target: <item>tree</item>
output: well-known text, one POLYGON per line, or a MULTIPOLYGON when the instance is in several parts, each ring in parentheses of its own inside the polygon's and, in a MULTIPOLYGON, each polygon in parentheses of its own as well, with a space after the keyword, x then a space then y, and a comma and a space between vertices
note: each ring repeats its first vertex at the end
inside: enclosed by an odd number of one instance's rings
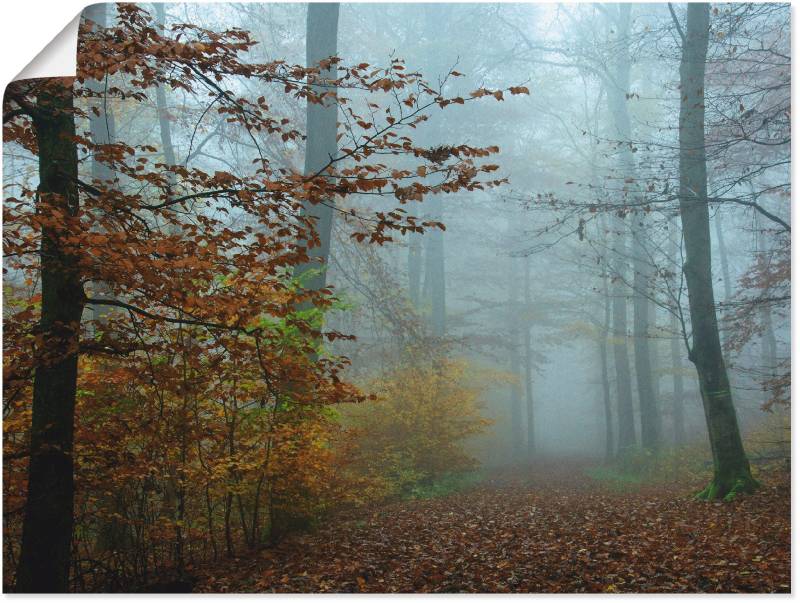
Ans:
MULTIPOLYGON (((601 381, 603 396, 603 412, 605 428, 605 461, 608 463, 612 461, 614 456, 613 428, 610 388, 608 354, 608 340, 611 324, 611 314, 612 302, 609 295, 608 278, 607 270, 604 270, 601 276, 602 282, 603 312, 603 322, 600 328, 597 339, 600 359, 601 381)), ((600 227, 604 235, 606 230, 605 225, 605 220, 603 220, 600 227)))
POLYGON ((412 233, 409 236, 408 255, 409 298, 413 307, 418 308, 420 304, 421 275, 422 273, 422 241, 421 236, 417 233, 412 233))
POLYGON ((40 253, 41 277, 41 308, 37 335, 41 342, 37 352, 33 397, 28 494, 23 526, 22 546, 16 587, 19 592, 65 592, 68 584, 73 512, 73 415, 75 404, 80 325, 85 300, 77 250, 67 243, 69 235, 78 235, 82 230, 78 216, 79 198, 76 182, 78 170, 73 115, 73 94, 70 80, 58 79, 46 83, 39 88, 35 107, 29 113, 38 150, 40 183, 37 192, 41 225, 40 253))
MULTIPOLYGON (((446 294, 445 271, 445 242, 443 229, 436 229, 429 232, 424 239, 424 263, 423 298, 429 306, 429 324, 434 337, 444 338, 446 328, 446 294)), ((442 28, 448 26, 452 17, 452 7, 445 4, 429 4, 424 6, 424 26, 422 31, 427 41, 426 46, 434 52, 437 43, 441 36, 442 28)), ((444 222, 444 207, 440 197, 432 197, 426 204, 426 217, 431 221, 444 222)), ((443 61, 447 56, 441 53, 433 63, 433 68, 440 72, 445 71, 443 61)), ((417 242, 412 234, 412 248, 417 242)), ((413 280, 417 278, 413 274, 409 276, 413 280)))
MULTIPOLYGON (((431 312, 430 317, 430 325, 432 334, 437 337, 444 337, 446 324, 445 271, 444 240, 443 232, 440 228, 429 233, 425 241, 425 273, 423 290, 425 297, 430 303, 431 312)), ((441 198, 434 197, 429 203, 429 210, 428 219, 438 222, 443 221, 443 206, 441 198)))
MULTIPOLYGON (((671 334, 670 341, 670 355, 672 367, 672 414, 674 445, 676 447, 682 446, 686 441, 685 415, 684 402, 683 359, 681 352, 681 338, 683 334, 683 330, 680 325, 678 310, 671 312, 670 319, 671 334)), ((678 239, 679 225, 676 218, 670 222, 669 242, 674 251, 675 257, 675 265, 680 266, 679 256, 682 244, 678 239)), ((677 271, 673 271, 674 288, 678 291, 682 285, 678 281, 677 271)))
MULTIPOLYGON (((523 358, 525 352, 522 348, 525 340, 523 334, 525 318, 521 315, 519 269, 521 262, 520 258, 509 257, 508 286, 509 296, 507 305, 508 311, 508 335, 509 367, 513 380, 510 385, 509 398, 510 405, 511 449, 511 459, 513 463, 519 463, 525 458, 524 449, 523 400, 522 402, 523 387, 527 393, 527 387, 524 382, 528 372, 523 370, 523 361, 527 366, 527 357, 523 358)), ((509 232, 513 232, 513 222, 509 222, 509 232)))
MULTIPOLYGON (((631 237, 630 249, 633 260, 633 280, 632 284, 633 306, 634 363, 641 418, 641 436, 642 446, 654 451, 659 447, 660 433, 660 420, 653 382, 649 336, 648 305, 648 284, 650 269, 647 260, 645 225, 646 216, 640 210, 629 214, 631 237)), ((612 70, 604 76, 609 107, 613 122, 613 131, 619 142, 620 168, 621 176, 624 180, 622 205, 628 205, 639 197, 635 189, 636 175, 630 118, 627 106, 630 93, 630 72, 631 68, 630 45, 631 4, 622 4, 608 9, 617 11, 616 19, 610 20, 610 24, 617 28, 617 43, 623 47, 618 49, 612 70)), ((625 237, 626 224, 624 220, 617 220, 621 229, 620 238, 625 237)))
MULTIPOLYGON (((337 134, 338 104, 336 100, 336 63, 339 4, 334 2, 308 4, 306 39, 306 66, 315 71, 311 77, 313 91, 320 97, 317 103, 314 98, 308 101, 306 111, 306 144, 304 174, 311 177, 324 172, 332 159, 338 155, 337 134)), ((304 214, 313 220, 318 239, 309 249, 310 261, 296 267, 296 276, 302 280, 305 287, 314 290, 321 290, 326 285, 326 272, 331 244, 331 234, 335 202, 333 198, 321 199, 307 199, 303 207, 304 214)))
POLYGON ((521 326, 523 333, 524 369, 525 402, 526 414, 526 422, 527 460, 532 462, 535 452, 535 429, 533 387, 533 355, 531 331, 532 327, 530 318, 532 302, 531 295, 531 283, 530 256, 525 256, 523 260, 524 264, 523 290, 524 294, 524 314, 521 321, 521 326))
MULTIPOLYGON (((633 399, 629 359, 627 345, 627 306, 626 291, 618 275, 612 288, 612 323, 613 344, 612 344, 615 372, 618 426, 617 446, 618 454, 623 454, 632 447, 636 445, 636 436, 633 409, 633 399)), ((627 247, 622 240, 615 243, 614 250, 613 270, 616 275, 622 274, 624 267, 623 255, 627 247)))
POLYGON ((709 5, 705 3, 690 4, 687 9, 686 31, 682 35, 682 54, 680 66, 679 164, 680 178, 680 211, 686 254, 683 270, 686 276, 692 331, 690 357, 697 370, 714 463, 714 475, 712 481, 698 496, 705 499, 730 498, 741 492, 752 492, 758 485, 752 477, 740 434, 730 386, 722 353, 715 306, 711 268, 711 241, 707 190, 704 91, 705 67, 709 36, 709 5))
MULTIPOLYGON (((312 360, 323 339, 343 338, 290 309, 309 305, 324 310, 333 304, 328 288, 298 287, 290 277, 295 267, 309 261, 308 249, 321 241, 317 225, 302 208, 357 193, 392 200, 387 208, 353 213, 353 239, 381 245, 392 240, 391 234, 441 227, 407 214, 402 206, 430 195, 482 189, 502 182, 477 178, 498 168, 480 162, 498 149, 448 145, 434 154, 395 131, 424 120, 425 113, 457 102, 404 68, 399 58, 385 69, 338 66, 331 86, 391 104, 374 124, 347 106, 351 121, 345 131, 349 145, 339 148, 311 175, 275 167, 258 144, 263 139, 300 140, 303 134, 271 111, 265 98, 239 93, 250 80, 309 104, 326 104, 331 96, 308 85, 308 78, 319 76, 316 67, 289 66, 282 61, 255 64, 242 58, 255 43, 239 29, 217 32, 188 24, 158 27, 140 6, 120 4, 117 24, 105 29, 81 25, 77 80, 16 81, 4 98, 4 140, 21 146, 38 159, 39 185, 4 200, 4 250, 9 261, 5 269, 40 284, 40 290, 21 299, 5 320, 12 326, 5 340, 7 407, 24 412, 30 393, 33 411, 22 545, 16 588, 20 591, 64 592, 68 587, 74 499, 73 431, 76 422, 75 405, 79 379, 107 386, 87 369, 93 357, 118 358, 126 375, 146 374, 150 378, 134 384, 131 399, 143 400, 163 438, 177 445, 150 449, 181 489, 192 484, 186 469, 191 431, 220 410, 204 410, 188 421, 200 398, 216 390, 215 378, 233 393, 223 407, 235 411, 243 398, 263 411, 250 413, 266 424, 268 438, 259 440, 266 458, 257 475, 279 494, 278 479, 267 464, 275 445, 300 437, 304 419, 324 405, 364 398, 339 376, 347 360, 332 355, 312 360), (162 163, 156 145, 96 138, 82 130, 99 96, 140 108, 161 86, 179 90, 211 110, 251 141, 247 167, 229 172, 162 163), (81 321, 84 306, 119 309, 98 338, 91 320, 81 321), (78 156, 91 156, 115 176, 113 183, 78 170, 78 156), (390 155, 409 159, 410 169, 398 170, 374 159, 390 155), (419 171, 440 174, 439 182, 429 185, 416 181, 419 171), (101 284, 89 298, 84 293, 85 282, 101 284), (113 82, 99 91, 97 81, 113 82)), ((225 476, 240 481, 241 474, 232 442, 225 476)), ((181 493, 176 524, 178 562, 186 500, 181 493)), ((256 511, 242 529, 252 542, 259 532, 256 511)), ((461 104, 493 93, 483 89, 461 104)), ((185 136, 190 153, 195 134, 185 136)))

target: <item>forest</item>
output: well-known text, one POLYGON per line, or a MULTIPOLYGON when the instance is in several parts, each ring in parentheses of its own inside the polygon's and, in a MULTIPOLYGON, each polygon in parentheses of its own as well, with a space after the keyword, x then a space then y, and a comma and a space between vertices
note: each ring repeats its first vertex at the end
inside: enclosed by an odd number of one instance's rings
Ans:
POLYGON ((75 78, 21 79, 6 86, 3 108, 3 591, 19 593, 391 593, 791 593, 791 340, 791 6, 787 3, 187 3, 93 4, 81 13, 75 78))

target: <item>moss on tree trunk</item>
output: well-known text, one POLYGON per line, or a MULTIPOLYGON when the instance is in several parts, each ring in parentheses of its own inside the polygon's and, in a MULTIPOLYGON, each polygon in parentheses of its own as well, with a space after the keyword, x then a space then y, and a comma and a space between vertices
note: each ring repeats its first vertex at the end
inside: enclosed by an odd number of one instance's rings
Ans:
POLYGON ((713 290, 704 126, 704 77, 709 34, 709 4, 688 4, 687 23, 680 68, 681 98, 679 125, 680 212, 686 252, 684 268, 688 292, 692 334, 692 347, 689 355, 697 370, 714 464, 714 476, 709 486, 697 494, 698 498, 730 500, 738 494, 755 490, 759 486, 751 476, 749 464, 742 442, 730 385, 722 352, 713 290))

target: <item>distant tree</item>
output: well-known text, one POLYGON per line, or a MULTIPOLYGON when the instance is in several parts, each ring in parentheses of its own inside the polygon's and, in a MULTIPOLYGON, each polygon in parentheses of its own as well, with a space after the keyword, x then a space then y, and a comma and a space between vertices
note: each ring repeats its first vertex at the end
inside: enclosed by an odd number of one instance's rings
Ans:
MULTIPOLYGON (((629 252, 632 258, 633 276, 632 282, 634 363, 641 422, 641 442, 643 447, 656 451, 660 444, 660 418, 655 392, 650 350, 648 308, 650 304, 648 297, 648 283, 651 270, 647 257, 646 214, 640 210, 627 214, 627 219, 616 219, 620 232, 618 236, 620 249, 615 249, 615 254, 621 256, 617 261, 620 272, 625 268, 625 240, 630 229, 629 252)), ((623 181, 621 205, 635 205, 641 201, 641 196, 636 189, 638 185, 633 150, 631 121, 628 109, 630 90, 631 58, 630 54, 631 4, 607 5, 607 14, 614 14, 609 20, 610 27, 616 28, 615 42, 617 46, 611 68, 600 71, 606 88, 606 94, 613 123, 613 133, 619 144, 619 172, 623 181)), ((614 301, 615 307, 626 302, 622 294, 625 288, 619 288, 614 301)), ((629 438, 628 434, 620 431, 621 448, 629 438)), ((618 307, 615 315, 622 321, 621 311, 618 307)), ((623 392, 628 387, 624 383, 620 384, 623 392)))
MULTIPOLYGON (((311 88, 320 99, 308 99, 306 111, 306 144, 304 172, 306 176, 312 177, 324 171, 338 153, 337 126, 339 106, 336 97, 336 65, 339 7, 339 3, 308 3, 306 38, 306 66, 314 71, 311 76, 311 88)), ((320 290, 325 287, 327 266, 330 253, 332 225, 336 202, 334 198, 321 199, 309 199, 304 202, 303 211, 306 216, 313 219, 318 241, 311 241, 308 252, 311 260, 295 268, 295 275, 302 280, 305 287, 315 290, 320 290)))

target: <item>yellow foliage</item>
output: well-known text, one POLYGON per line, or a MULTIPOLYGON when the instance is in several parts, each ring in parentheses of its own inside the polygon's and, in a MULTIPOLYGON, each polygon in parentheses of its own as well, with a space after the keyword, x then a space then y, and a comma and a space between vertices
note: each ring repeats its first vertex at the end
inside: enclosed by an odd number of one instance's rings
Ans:
POLYGON ((374 381, 365 388, 377 396, 377 401, 352 408, 346 415, 355 440, 349 452, 350 458, 349 468, 362 483, 363 493, 370 497, 384 497, 406 492, 416 484, 430 483, 446 473, 472 469, 477 462, 466 453, 464 445, 468 438, 484 431, 491 422, 481 415, 482 393, 493 375, 485 375, 465 361, 440 358, 429 364, 404 367, 374 381))

